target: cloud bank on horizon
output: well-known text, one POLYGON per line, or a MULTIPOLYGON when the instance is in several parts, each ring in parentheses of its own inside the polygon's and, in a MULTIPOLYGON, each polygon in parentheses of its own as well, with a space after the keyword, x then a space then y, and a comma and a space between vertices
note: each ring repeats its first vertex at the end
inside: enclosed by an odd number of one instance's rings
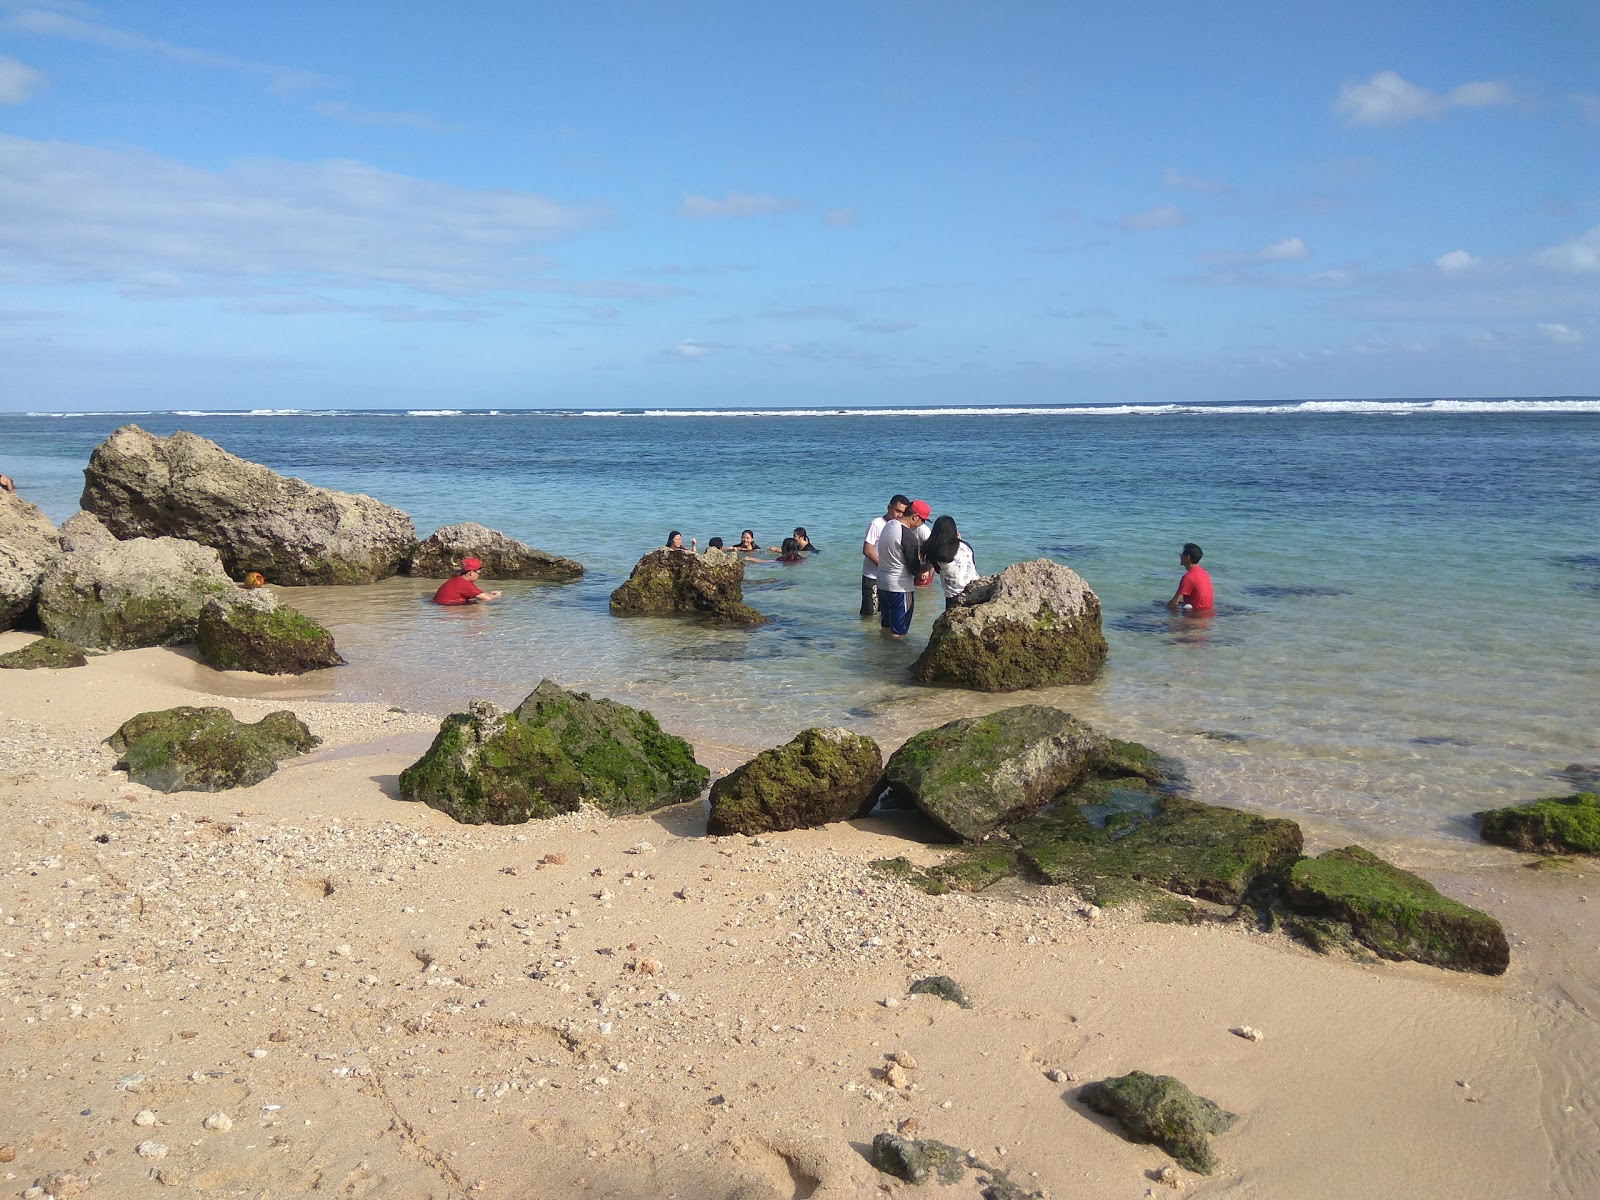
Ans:
POLYGON ((738 406, 1184 401, 1284 397, 1594 394, 1600 371, 1600 22, 1493 0, 1468 12, 1363 0, 1314 15, 1258 6, 1203 11, 1179 0, 1088 15, 1040 0, 986 14, 959 4, 784 6, 484 3, 465 16, 428 3, 339 12, 293 0, 265 9, 46 0, 0 0, 0 410, 161 407, 738 406))

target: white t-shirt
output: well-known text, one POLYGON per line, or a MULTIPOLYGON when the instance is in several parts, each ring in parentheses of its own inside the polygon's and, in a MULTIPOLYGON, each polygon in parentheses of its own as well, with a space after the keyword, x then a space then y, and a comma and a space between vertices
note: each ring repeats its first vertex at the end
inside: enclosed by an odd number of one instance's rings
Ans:
POLYGON ((953 598, 979 577, 972 549, 964 539, 959 541, 954 559, 938 568, 946 599, 953 598))
MULTIPOLYGON (((876 545, 889 519, 884 516, 879 516, 870 523, 864 536, 864 544, 876 545)), ((877 565, 863 551, 863 564, 862 573, 864 578, 876 578, 878 569, 877 565)))

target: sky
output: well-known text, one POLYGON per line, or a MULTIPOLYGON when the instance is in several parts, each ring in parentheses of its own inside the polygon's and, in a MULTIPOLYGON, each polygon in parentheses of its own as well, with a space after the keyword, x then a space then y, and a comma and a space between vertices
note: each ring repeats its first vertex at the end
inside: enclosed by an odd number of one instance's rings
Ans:
POLYGON ((1600 394, 1600 5, 1588 0, 1338 3, 879 0, 447 3, 283 0, 265 5, 0 0, 0 411, 301 408, 601 408, 1134 403, 1319 398, 1540 396, 1600 394))

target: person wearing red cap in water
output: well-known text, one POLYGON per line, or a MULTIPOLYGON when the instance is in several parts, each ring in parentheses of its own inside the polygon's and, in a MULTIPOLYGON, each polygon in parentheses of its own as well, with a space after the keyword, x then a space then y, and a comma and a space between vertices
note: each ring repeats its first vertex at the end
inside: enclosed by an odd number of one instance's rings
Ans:
POLYGON ((877 583, 880 626, 894 638, 903 638, 909 629, 914 610, 914 589, 931 579, 932 570, 922 555, 923 540, 919 531, 932 513, 927 502, 918 499, 887 523, 879 537, 877 548, 877 583))
POLYGON ((433 595, 433 603, 445 606, 460 606, 473 603, 494 601, 502 595, 500 591, 485 592, 478 588, 476 582, 482 567, 481 561, 473 556, 462 559, 462 568, 458 575, 446 580, 433 595))

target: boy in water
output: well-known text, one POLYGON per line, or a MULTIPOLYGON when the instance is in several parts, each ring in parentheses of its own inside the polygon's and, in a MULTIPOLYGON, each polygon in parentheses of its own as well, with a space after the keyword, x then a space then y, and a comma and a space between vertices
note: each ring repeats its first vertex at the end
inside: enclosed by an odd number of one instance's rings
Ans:
POLYGON ((446 580, 434 594, 433 603, 444 606, 458 606, 497 600, 502 594, 499 590, 484 592, 476 586, 482 566, 481 561, 473 556, 462 559, 462 568, 459 574, 446 580))
POLYGON ((1169 611, 1184 609, 1194 615, 1210 615, 1213 609, 1213 589, 1209 575, 1199 564, 1203 554, 1202 549, 1196 544, 1191 542, 1184 545, 1180 554, 1180 565, 1186 569, 1177 590, 1166 606, 1169 611))

